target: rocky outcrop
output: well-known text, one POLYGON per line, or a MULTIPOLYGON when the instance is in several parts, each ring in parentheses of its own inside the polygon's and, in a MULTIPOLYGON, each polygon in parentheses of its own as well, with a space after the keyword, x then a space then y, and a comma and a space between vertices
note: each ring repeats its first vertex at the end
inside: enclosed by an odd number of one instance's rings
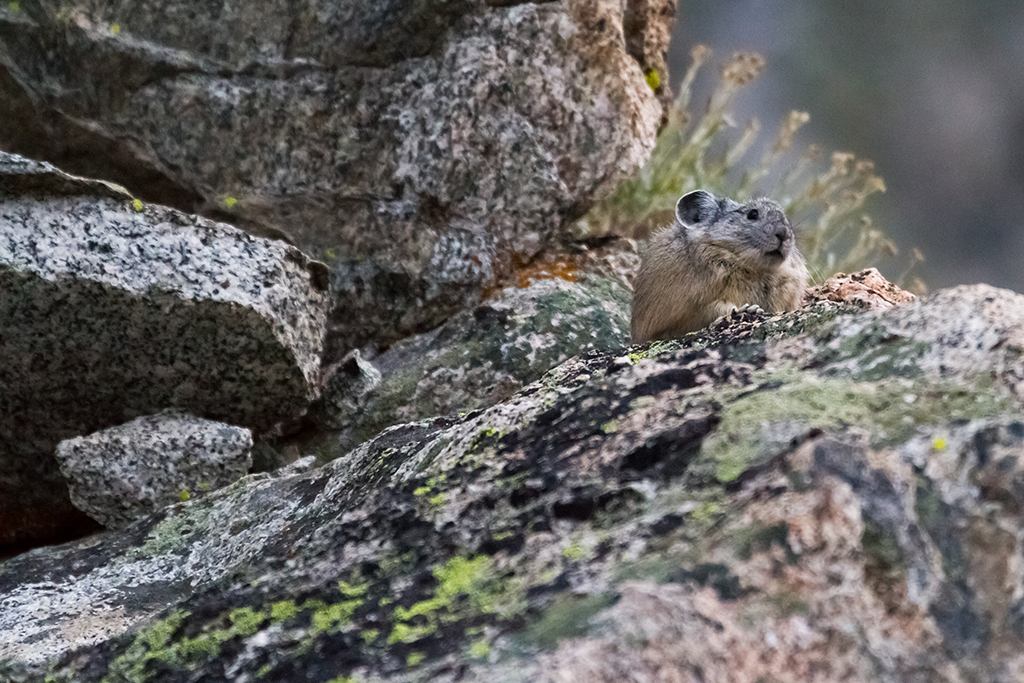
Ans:
POLYGON ((1024 296, 978 284, 878 311, 822 299, 793 314, 737 318, 678 341, 597 353, 569 360, 501 404, 466 414, 395 426, 325 467, 290 476, 259 475, 87 541, 35 551, 0 564, 0 674, 21 681, 180 680, 520 680, 893 681, 1019 680, 1024 669, 1022 620, 1024 427, 1021 423, 1024 296))
POLYGON ((319 369, 328 300, 326 270, 289 245, 252 236, 235 228, 138 201, 117 186, 67 175, 47 165, 0 152, 0 366, 0 544, 59 536, 78 520, 53 454, 58 442, 169 408, 257 430, 299 414, 319 394, 319 369))
POLYGON ((324 460, 343 455, 385 428, 400 423, 483 408, 507 399, 518 389, 542 376, 547 370, 575 355, 620 346, 628 343, 630 292, 620 283, 604 275, 573 269, 554 268, 544 271, 543 277, 501 290, 473 310, 460 313, 435 330, 400 341, 366 367, 366 361, 343 363, 330 378, 312 415, 324 429, 305 448, 314 448, 324 460), (371 372, 382 376, 370 389, 365 386, 371 372))
POLYGON ((273 0, 231 5, 48 3, 24 0, 0 9, 0 147, 54 161, 75 172, 122 183, 144 200, 220 215, 261 234, 289 233, 300 248, 330 263, 335 296, 329 361, 366 342, 388 342, 438 325, 454 312, 479 303, 483 290, 551 242, 599 196, 643 164, 651 149, 667 92, 664 59, 675 0, 565 0, 557 2, 495 2, 491 0, 284 3, 273 0))
POLYGON ((178 501, 190 499, 193 495, 222 488, 247 474, 251 465, 250 449, 253 444, 251 430, 169 411, 160 414, 138 418, 130 422, 85 436, 63 441, 57 446, 55 455, 67 484, 72 503, 107 528, 123 528, 136 519, 178 501))

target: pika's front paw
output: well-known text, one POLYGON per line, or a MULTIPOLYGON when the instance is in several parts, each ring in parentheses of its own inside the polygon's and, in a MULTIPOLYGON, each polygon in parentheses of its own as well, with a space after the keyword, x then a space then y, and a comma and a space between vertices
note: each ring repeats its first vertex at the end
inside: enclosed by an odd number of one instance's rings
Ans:
POLYGON ((761 316, 765 315, 765 311, 757 304, 748 304, 743 305, 737 309, 736 309, 731 313, 741 316, 744 314, 749 314, 753 316, 761 316))
POLYGON ((748 322, 753 322, 766 315, 766 313, 759 305, 747 303, 739 307, 731 306, 729 310, 716 320, 713 327, 727 327, 737 323, 748 322))

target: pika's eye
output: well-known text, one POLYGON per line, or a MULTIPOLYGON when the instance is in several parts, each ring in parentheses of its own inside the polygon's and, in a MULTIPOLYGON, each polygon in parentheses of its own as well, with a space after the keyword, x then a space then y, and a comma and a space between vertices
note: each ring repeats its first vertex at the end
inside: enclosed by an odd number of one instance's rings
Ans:
POLYGON ((754 221, 758 220, 759 216, 759 211, 756 209, 752 209, 747 212, 746 216, 748 220, 754 221))

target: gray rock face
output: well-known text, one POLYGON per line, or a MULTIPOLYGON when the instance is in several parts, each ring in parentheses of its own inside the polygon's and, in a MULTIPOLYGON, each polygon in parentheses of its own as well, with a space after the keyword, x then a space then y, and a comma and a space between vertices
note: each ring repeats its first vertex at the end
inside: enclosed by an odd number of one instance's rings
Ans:
POLYGON ((558 2, 518 2, 415 0, 316 2, 300 6, 274 0, 240 4, 72 2, 59 7, 36 0, 0 9, 0 120, 0 146, 64 163, 77 172, 122 183, 138 196, 192 211, 219 212, 254 231, 288 232, 302 249, 330 263, 336 299, 330 360, 367 341, 391 341, 438 325, 450 314, 479 301, 482 288, 510 269, 514 257, 526 260, 554 238, 595 199, 645 162, 663 110, 644 73, 657 70, 666 81, 663 58, 674 13, 673 0, 565 0, 558 2))
POLYGON ((57 442, 170 408, 259 430, 298 413, 318 394, 319 368, 328 299, 325 272, 292 246, 255 237, 232 227, 139 202, 112 186, 67 175, 47 165, 0 153, 0 358, 0 459, 0 544, 58 532, 72 508, 52 454, 57 442))
POLYGON ((180 680, 401 681, 458 678, 471 681, 690 680, 698 670, 705 681, 996 682, 1019 679, 1024 667, 1021 587, 1024 583, 1024 428, 1013 363, 1024 351, 1018 332, 1024 321, 1024 296, 984 286, 961 287, 887 310, 858 312, 836 301, 819 301, 796 313, 725 324, 681 340, 573 358, 502 403, 458 417, 395 426, 330 465, 292 476, 256 476, 97 538, 25 554, 0 566, 0 675, 20 681, 180 680))
POLYGON ((353 350, 341 362, 330 368, 325 369, 324 386, 320 400, 314 409, 320 424, 329 429, 345 429, 366 404, 368 395, 382 383, 382 373, 371 363, 363 359, 358 350, 353 350))
POLYGON ((847 369, 869 375, 873 372, 879 375, 928 373, 939 377, 954 376, 968 372, 987 378, 1024 401, 1024 296, 985 285, 972 285, 937 292, 926 301, 906 304, 899 317, 870 320, 851 319, 840 329, 823 354, 834 359, 836 372, 847 369), (840 341, 850 337, 877 341, 874 366, 864 367, 864 358, 841 360, 849 354, 840 341))
POLYGON ((547 370, 575 355, 621 346, 628 342, 630 293, 621 283, 598 274, 572 274, 572 280, 551 276, 501 290, 472 311, 460 313, 435 330, 403 340, 372 361, 384 376, 368 392, 354 386, 352 373, 338 372, 325 388, 319 412, 321 423, 328 431, 319 437, 315 446, 322 460, 340 456, 385 428, 396 424, 486 407, 506 399, 523 386, 541 377, 547 370))
POLYGON ((56 457, 74 505, 108 528, 123 528, 135 519, 193 495, 221 488, 244 476, 251 466, 250 449, 253 442, 250 430, 188 415, 168 412, 139 418, 127 423, 85 436, 63 441, 57 446, 56 457))

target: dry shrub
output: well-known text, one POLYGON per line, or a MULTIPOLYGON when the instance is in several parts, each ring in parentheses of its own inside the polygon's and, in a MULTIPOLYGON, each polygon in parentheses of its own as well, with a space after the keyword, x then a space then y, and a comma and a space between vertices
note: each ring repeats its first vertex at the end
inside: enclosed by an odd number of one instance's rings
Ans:
MULTIPOLYGON (((701 188, 739 199, 759 195, 769 196, 782 204, 796 229, 802 253, 806 256, 815 284, 838 271, 851 272, 879 264, 877 260, 897 255, 895 243, 874 225, 862 208, 869 195, 886 190, 882 178, 876 175, 872 163, 845 152, 834 152, 827 168, 819 145, 808 145, 801 154, 794 152, 796 134, 810 119, 806 112, 793 111, 781 124, 775 137, 755 162, 748 161, 760 133, 760 123, 752 118, 741 131, 734 124, 730 109, 737 94, 762 73, 766 61, 757 53, 736 53, 720 67, 719 79, 702 116, 696 117, 691 108, 694 79, 712 52, 700 44, 691 51, 691 61, 651 157, 637 176, 622 183, 612 195, 597 205, 575 225, 575 236, 584 240, 614 234, 644 239, 652 230, 671 222, 675 203, 681 194, 701 188)), ((906 281, 913 266, 923 258, 915 248, 901 279, 906 281)))

